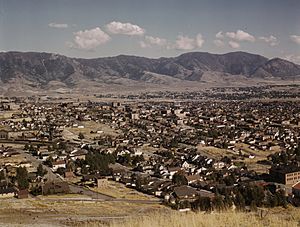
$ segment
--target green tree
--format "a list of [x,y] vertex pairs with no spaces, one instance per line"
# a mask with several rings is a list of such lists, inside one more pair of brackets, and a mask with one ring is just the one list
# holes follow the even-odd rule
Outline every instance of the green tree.
[[24,167],[18,167],[17,170],[16,178],[18,185],[19,188],[22,189],[27,189],[29,187],[28,174],[27,169]]
[[285,208],[287,208],[287,203],[288,205],[287,200],[285,195],[285,191],[281,189],[280,190],[276,192],[277,202],[278,200],[278,205],[283,206]]
[[47,172],[48,171],[44,169],[42,164],[39,164],[38,168],[37,166],[37,175],[43,177]]
[[188,182],[185,176],[179,173],[178,173],[174,174],[174,175],[172,179],[172,182],[175,184],[179,186],[180,185],[187,185],[188,183]]
[[237,192],[234,203],[235,203],[235,204],[239,210],[244,210],[245,206],[245,200],[243,196],[240,192]]
[[192,206],[194,210],[209,211],[213,208],[212,207],[211,199],[207,197],[201,197],[199,196],[192,204]]
[[65,172],[66,169],[62,167],[59,167],[56,172],[60,175],[63,176]]
[[214,209],[218,210],[219,211],[224,209],[224,203],[221,195],[217,194],[215,198],[214,198],[212,202],[213,204]]
[[29,145],[26,143],[24,147],[24,150],[29,150]]
[[3,180],[5,180],[5,176],[4,171],[0,171],[0,181]]
[[54,167],[53,166],[52,162],[53,164],[53,158],[50,156],[49,156],[44,163],[46,165],[50,167]]
[[78,136],[78,139],[83,140],[85,138],[83,134],[83,133],[80,132]]

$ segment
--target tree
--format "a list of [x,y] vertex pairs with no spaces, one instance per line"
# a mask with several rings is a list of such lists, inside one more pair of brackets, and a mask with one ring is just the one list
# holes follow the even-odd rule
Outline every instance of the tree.
[[214,198],[212,202],[213,202],[213,205],[214,209],[218,210],[219,211],[223,209],[224,209],[224,203],[221,195],[217,194],[215,198]]
[[16,180],[17,178],[18,187],[21,189],[27,189],[29,187],[28,174],[27,169],[24,167],[18,167],[17,169]]
[[28,150],[29,148],[29,146],[27,142],[24,147],[24,150]]
[[277,202],[278,200],[278,205],[283,206],[285,208],[287,208],[287,200],[285,195],[285,191],[281,189],[280,190],[276,192]]
[[42,164],[39,164],[38,168],[37,166],[37,175],[43,177],[47,172],[48,171],[44,169]]
[[224,201],[224,205],[226,208],[230,208],[233,204],[233,203],[232,199],[228,193],[226,193],[225,196]]
[[75,163],[72,161],[68,161],[66,167],[67,170],[70,171],[74,171],[76,168]]
[[135,166],[140,162],[144,161],[144,159],[143,155],[136,155],[138,156],[134,156],[132,160],[132,165]]
[[5,176],[4,171],[0,171],[0,181],[3,180],[5,180]]
[[174,174],[174,175],[172,179],[172,182],[177,185],[179,186],[180,185],[187,185],[188,183],[188,182],[185,176],[181,174],[178,173]]
[[60,175],[63,176],[65,172],[66,169],[62,167],[59,167],[56,172]]
[[211,210],[212,206],[210,198],[206,197],[201,197],[199,196],[192,204],[192,206],[194,210],[209,211]]
[[240,192],[237,192],[235,199],[235,200],[234,202],[238,209],[243,210],[245,207],[245,200],[243,196]]
[[100,172],[100,174],[104,175],[108,175],[111,173],[111,169],[109,168],[109,164],[111,163],[115,163],[115,159],[114,155],[110,154],[102,153],[95,152],[97,153],[89,152],[86,156],[86,164],[90,166],[90,171],[95,172]]
[[53,164],[53,158],[50,156],[49,156],[44,163],[46,165],[50,167],[54,167],[53,166],[52,162]]
[[252,200],[250,204],[250,210],[253,211],[257,211],[257,206],[254,200]]
[[78,139],[83,140],[85,138],[83,134],[83,133],[80,132],[78,136]]

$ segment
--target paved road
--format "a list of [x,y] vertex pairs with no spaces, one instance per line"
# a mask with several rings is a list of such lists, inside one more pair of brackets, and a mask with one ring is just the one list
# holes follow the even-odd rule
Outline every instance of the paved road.
[[[62,198],[41,197],[37,198],[40,200],[49,201],[80,201],[84,202],[85,201],[90,202],[88,201],[99,202],[106,202],[104,201],[119,202],[135,203],[142,204],[162,204],[162,200],[159,199],[155,200],[141,200],[123,199],[117,199],[115,198],[105,199],[98,197],[100,198],[89,198],[85,197],[73,198],[67,197],[63,198],[63,196],[61,196]],[[105,194],[104,196],[106,196]]]
[[100,193],[92,191],[88,189],[81,186],[80,186],[73,184],[69,184],[70,191],[73,193],[85,195],[91,197],[93,199],[110,201],[115,199],[115,197],[114,197]]

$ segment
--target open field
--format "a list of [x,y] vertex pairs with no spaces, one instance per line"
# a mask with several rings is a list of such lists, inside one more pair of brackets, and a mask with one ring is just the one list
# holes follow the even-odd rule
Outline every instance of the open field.
[[0,199],[0,226],[74,226],[75,223],[82,223],[95,222],[104,224],[114,219],[123,219],[138,216],[145,213],[156,212],[166,212],[170,209],[162,205],[151,204],[128,203],[120,201],[107,201],[103,202],[87,201],[67,201],[72,198],[79,199],[78,195],[68,195],[66,196],[59,196],[41,197],[34,199],[25,199],[21,200],[15,199]]
[[[243,155],[245,155],[244,157],[240,157],[235,161],[240,161],[244,162],[247,166],[249,170],[254,170],[260,173],[266,173],[270,166],[262,165],[263,164],[258,164],[257,161],[267,159],[267,156],[271,154],[276,152],[277,151],[272,151],[254,150],[249,148],[249,145],[241,143],[237,144],[235,144],[235,149],[240,149]],[[200,153],[208,156],[209,157],[218,159],[221,157],[227,156],[232,158],[234,155],[235,157],[239,154],[229,149],[222,149],[211,146],[203,146],[199,145],[197,148]],[[256,156],[253,158],[249,158],[250,154]]]
[[11,157],[1,157],[0,160],[0,165],[11,164],[18,164],[22,162],[26,162],[27,161],[25,157],[20,154],[21,155],[15,155]]
[[140,200],[149,200],[153,199],[156,200],[158,199],[153,196],[147,195],[137,191],[134,189],[127,188],[126,186],[120,183],[113,181],[108,181],[108,185],[103,187],[97,188],[98,187],[92,188],[90,188],[91,190],[105,194],[119,199]]
[[195,212],[182,213],[178,211],[174,211],[162,205],[150,204],[129,203],[118,201],[107,201],[103,202],[87,201],[67,201],[68,198],[75,198],[80,199],[81,195],[69,195],[65,196],[41,196],[35,199],[25,199],[21,200],[15,199],[2,199],[0,205],[0,226],[82,226],[139,227],[141,226],[146,227],[158,226],[163,227],[188,227],[209,226],[207,227],[230,226],[287,226],[291,227],[300,225],[300,214],[298,208],[290,207],[286,209],[282,208],[274,208],[269,210],[263,209],[250,213],[246,213],[231,211],[207,213],[202,212],[194,213]]
[[[79,125],[84,126],[84,128],[70,127],[65,129],[63,133],[64,138],[71,140],[72,139],[78,139],[79,132],[80,134],[81,132],[84,136],[86,140],[87,139],[91,140],[98,136],[103,135],[117,136],[120,132],[112,128],[105,124],[99,123],[92,121],[87,121],[79,123],[81,124]],[[100,131],[104,132],[102,134],[92,133],[90,132],[92,131],[95,132]]]

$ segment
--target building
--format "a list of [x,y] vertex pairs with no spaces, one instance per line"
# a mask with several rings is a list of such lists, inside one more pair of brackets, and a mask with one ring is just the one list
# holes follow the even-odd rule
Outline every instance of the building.
[[5,139],[9,139],[9,133],[11,130],[9,127],[5,126],[0,126],[0,140],[2,139],[7,140]]
[[174,189],[174,197],[179,199],[182,200],[182,199],[187,200],[194,200],[198,194],[197,190],[196,189],[189,186],[183,185],[182,186],[176,187]]
[[288,186],[291,186],[299,182],[300,180],[300,167],[296,166],[280,166],[276,167],[272,167],[269,171],[270,177],[272,181],[284,184]]
[[99,178],[97,180],[97,187],[101,188],[102,187],[107,187],[108,186],[108,182],[107,178],[103,177]]
[[7,187],[1,187],[0,190],[0,198],[11,198],[15,197],[16,193],[16,189],[14,187],[10,187],[6,186]]
[[22,189],[24,190],[19,189],[16,193],[17,198],[19,199],[23,199],[28,198],[29,194],[28,190],[26,189]]

